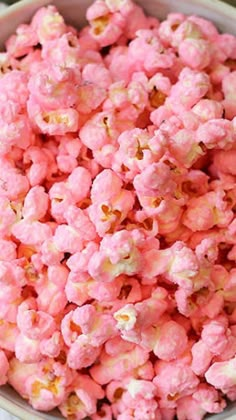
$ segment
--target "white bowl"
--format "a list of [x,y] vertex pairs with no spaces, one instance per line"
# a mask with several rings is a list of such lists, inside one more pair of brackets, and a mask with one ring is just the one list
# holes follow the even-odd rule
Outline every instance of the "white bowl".
[[[236,8],[217,0],[136,0],[136,2],[142,6],[148,14],[164,19],[169,12],[181,12],[187,14],[195,14],[206,18],[214,22],[221,31],[231,33],[236,35]],[[50,4],[54,4],[65,18],[67,22],[77,27],[82,27],[85,22],[85,12],[87,8],[94,0],[22,0],[6,9],[0,13],[0,48],[3,47],[5,41],[15,30],[18,25],[29,21],[38,8]],[[33,410],[10,386],[4,386],[0,388],[0,407],[6,410],[16,416],[24,420],[50,420],[63,419],[57,409],[47,414]],[[236,420],[236,403],[229,405],[223,413],[216,415],[206,416],[211,420]]]

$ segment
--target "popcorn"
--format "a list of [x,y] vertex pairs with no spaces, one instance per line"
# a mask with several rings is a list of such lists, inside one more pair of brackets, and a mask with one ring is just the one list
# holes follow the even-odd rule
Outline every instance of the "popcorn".
[[82,419],[88,415],[96,414],[96,403],[98,399],[102,399],[104,396],[104,392],[100,386],[87,375],[78,375],[75,382],[75,387],[74,392],[70,393],[66,401],[62,403],[59,407],[62,413],[65,417],[70,416],[75,416],[76,419]]
[[190,69],[186,67],[182,71],[179,76],[179,80],[176,84],[172,86],[169,98],[168,98],[167,102],[177,114],[179,114],[184,111],[191,109],[192,106],[196,105],[199,100],[204,97],[208,90],[210,86],[208,75],[205,73]]
[[210,44],[206,41],[202,39],[185,38],[179,45],[178,48],[179,55],[184,64],[191,68],[201,70],[205,68],[210,64],[211,56]]
[[[196,375],[194,374],[189,366],[177,361],[168,362],[160,361],[156,363],[156,368],[155,366],[156,375],[153,381],[156,387],[156,392],[160,400],[160,407],[176,407],[177,401],[181,398],[187,395],[191,395],[197,388],[199,381]],[[168,376],[168,371],[172,372],[171,376]]]
[[187,337],[185,329],[180,325],[174,321],[170,321],[163,324],[160,329],[157,333],[157,341],[153,350],[155,354],[159,359],[168,361],[177,358],[183,353],[187,346]]
[[0,53],[0,175],[0,365],[2,369],[1,385],[8,383],[37,410],[48,411],[57,407],[64,417],[71,419],[164,420],[200,420],[208,413],[220,413],[226,406],[225,399],[236,400],[235,363],[236,343],[235,274],[236,248],[235,127],[235,36],[220,34],[212,23],[203,18],[171,12],[161,24],[156,18],[146,16],[141,7],[129,0],[96,0],[87,10],[88,25],[79,31],[67,24],[53,5],[39,9],[30,23],[20,25],[6,43],[6,52]]

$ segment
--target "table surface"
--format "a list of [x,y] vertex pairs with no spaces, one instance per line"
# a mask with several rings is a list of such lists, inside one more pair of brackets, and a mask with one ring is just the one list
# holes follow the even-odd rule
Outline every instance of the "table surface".
[[0,410],[0,420],[18,420],[18,419],[5,411],[1,409]]

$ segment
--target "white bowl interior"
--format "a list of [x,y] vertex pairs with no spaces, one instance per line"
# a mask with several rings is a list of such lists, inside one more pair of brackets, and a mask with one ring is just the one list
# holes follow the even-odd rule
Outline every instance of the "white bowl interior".
[[[236,8],[225,4],[217,0],[136,0],[136,2],[142,6],[148,14],[164,19],[169,12],[182,12],[186,14],[195,14],[209,19],[214,22],[221,31],[231,33],[236,35]],[[65,18],[67,22],[77,27],[81,27],[85,22],[85,12],[87,8],[94,0],[23,0],[18,3],[8,8],[0,14],[0,48],[3,48],[5,40],[13,33],[18,25],[29,21],[38,8],[50,4],[54,4],[59,10]],[[53,420],[62,418],[57,410],[47,414],[35,411],[10,387],[6,385],[0,388],[0,407],[8,411],[24,420]],[[223,413],[206,417],[212,420],[236,420],[236,403],[230,405]]]

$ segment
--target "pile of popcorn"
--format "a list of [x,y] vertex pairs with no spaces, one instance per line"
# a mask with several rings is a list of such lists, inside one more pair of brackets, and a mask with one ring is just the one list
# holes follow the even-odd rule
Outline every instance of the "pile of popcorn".
[[236,38],[229,34],[220,34],[212,23],[200,17],[171,13],[163,23],[145,15],[141,8],[130,0],[96,0],[87,10],[88,25],[79,31],[67,25],[54,6],[40,9],[29,24],[22,24],[6,43],[6,51],[0,54],[0,383],[8,383],[37,410],[49,411],[57,406],[64,417],[70,420],[133,420],[200,420],[208,413],[219,413],[226,407],[226,400],[236,401],[236,91]]

